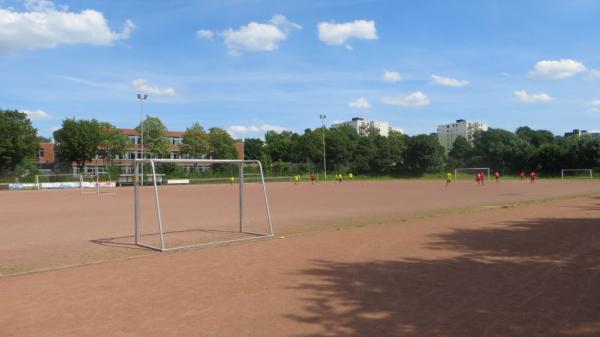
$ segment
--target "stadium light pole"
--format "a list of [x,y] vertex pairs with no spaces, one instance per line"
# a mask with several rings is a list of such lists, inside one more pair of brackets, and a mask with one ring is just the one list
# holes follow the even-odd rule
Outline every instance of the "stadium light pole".
[[[144,134],[143,105],[144,101],[147,99],[148,95],[146,94],[137,94],[137,98],[140,102],[140,120],[141,134],[140,149],[141,155],[141,159],[144,159]],[[141,172],[141,184],[143,187],[143,177],[144,179],[143,172],[143,165],[142,163]]]
[[326,117],[327,116],[322,114],[318,116],[321,120],[322,124],[322,134],[323,146],[323,150],[324,170],[324,174],[325,182],[327,179],[326,158],[326,153],[325,138],[325,134],[324,121]]

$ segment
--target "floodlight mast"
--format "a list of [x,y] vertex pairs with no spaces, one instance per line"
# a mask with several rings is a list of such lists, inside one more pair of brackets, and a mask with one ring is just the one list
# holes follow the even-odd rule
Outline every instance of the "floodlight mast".
[[322,114],[318,116],[321,120],[322,124],[322,132],[323,150],[324,170],[324,179],[326,182],[327,178],[326,159],[326,154],[325,135],[324,120],[326,119],[326,115]]
[[[143,105],[144,101],[148,98],[148,94],[137,94],[137,98],[140,102],[140,121],[141,133],[140,148],[141,156],[140,154],[141,159],[144,159],[144,128],[143,109]],[[141,185],[143,186],[144,173],[143,172],[143,166],[142,164],[141,171]]]

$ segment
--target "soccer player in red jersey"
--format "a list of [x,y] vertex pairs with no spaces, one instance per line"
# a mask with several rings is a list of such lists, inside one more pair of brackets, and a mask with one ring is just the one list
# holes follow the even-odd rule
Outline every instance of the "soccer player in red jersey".
[[535,183],[536,176],[536,172],[534,171],[533,170],[530,174],[530,183]]
[[499,181],[500,175],[499,171],[495,171],[495,173],[494,174],[496,183],[500,182]]

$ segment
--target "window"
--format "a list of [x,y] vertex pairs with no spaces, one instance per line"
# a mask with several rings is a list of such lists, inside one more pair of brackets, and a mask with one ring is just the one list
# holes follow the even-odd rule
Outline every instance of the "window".
[[39,158],[44,157],[44,150],[43,148],[39,148],[38,151],[38,156]]

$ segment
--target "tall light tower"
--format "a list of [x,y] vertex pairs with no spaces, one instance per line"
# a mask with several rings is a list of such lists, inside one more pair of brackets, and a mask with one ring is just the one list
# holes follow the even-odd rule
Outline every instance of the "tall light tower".
[[324,170],[324,175],[326,181],[327,179],[326,158],[326,153],[325,138],[325,134],[324,121],[326,117],[327,116],[322,114],[318,116],[321,120],[322,124],[322,134],[323,146],[323,150]]
[[[143,109],[143,105],[144,101],[148,98],[148,94],[137,94],[137,98],[140,102],[140,120],[141,134],[140,147],[141,157],[143,160],[144,156],[144,126]],[[142,163],[141,170],[141,185],[143,186],[144,177],[144,173],[143,170],[144,166]]]

